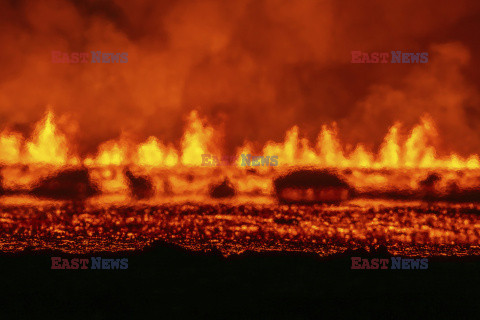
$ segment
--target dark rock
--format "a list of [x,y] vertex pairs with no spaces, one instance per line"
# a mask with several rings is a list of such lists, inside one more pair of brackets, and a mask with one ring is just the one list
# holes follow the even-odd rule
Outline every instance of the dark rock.
[[422,190],[422,195],[421,195],[424,200],[430,201],[435,199],[438,198],[438,193],[436,189],[437,185],[437,184],[442,178],[439,174],[435,173],[430,173],[425,179],[419,182],[419,185]]
[[152,197],[155,193],[153,185],[149,177],[143,176],[135,176],[128,168],[125,172],[125,176],[127,177],[128,185],[130,190],[131,196],[137,199],[144,199]]
[[5,192],[3,185],[3,177],[0,173],[0,196],[6,193]]
[[370,249],[370,253],[375,256],[384,258],[385,257],[389,257],[393,255],[391,254],[386,246],[382,244],[376,247],[374,247]]
[[457,195],[461,193],[461,189],[460,188],[456,182],[453,181],[449,183],[447,187],[447,193],[451,195]]
[[422,188],[422,192],[423,200],[430,201],[462,202],[480,202],[480,188],[476,187],[472,188],[464,188],[460,186],[457,182],[453,181],[449,181],[447,184],[446,191],[441,191],[437,190],[437,184],[442,178],[441,176],[435,173],[431,173],[426,179],[419,182],[419,186]]
[[298,225],[299,223],[298,219],[294,218],[282,217],[278,217],[280,218],[274,218],[273,221],[278,224],[287,225]]
[[349,257],[349,258],[353,257],[372,258],[388,258],[392,257],[392,255],[389,251],[387,247],[384,245],[380,245],[378,246],[373,246],[375,247],[368,246],[362,247],[355,249],[348,249],[344,251],[343,256]]
[[426,188],[431,188],[435,187],[436,183],[441,180],[441,176],[439,174],[435,173],[430,173],[427,177],[427,178],[419,182],[419,185]]
[[284,203],[337,203],[342,201],[348,199],[353,190],[348,184],[334,173],[326,170],[309,170],[305,169],[292,172],[284,176],[278,178],[274,180],[274,185],[276,194],[279,200]]
[[221,184],[217,185],[211,185],[210,188],[209,193],[212,198],[226,198],[233,197],[235,194],[235,190],[233,186],[230,181],[226,178]]
[[38,182],[29,193],[35,196],[56,199],[79,200],[93,196],[99,193],[97,186],[91,181],[88,170],[85,167],[80,169],[69,169],[59,172],[52,176],[43,179]]
[[478,188],[470,188],[461,190],[457,189],[455,189],[452,185],[448,193],[443,197],[439,198],[439,200],[453,202],[469,202],[480,203],[480,189]]
[[476,203],[480,202],[480,188],[477,187],[473,188],[461,188],[456,182],[452,181],[447,184],[447,193],[437,200],[452,202],[476,202]]

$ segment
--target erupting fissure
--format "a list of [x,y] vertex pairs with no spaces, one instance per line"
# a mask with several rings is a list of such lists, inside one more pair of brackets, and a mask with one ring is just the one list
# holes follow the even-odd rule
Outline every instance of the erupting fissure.
[[[0,135],[0,164],[7,165],[24,164],[62,166],[83,164],[87,166],[110,166],[135,165],[147,167],[202,166],[202,154],[222,155],[218,149],[217,132],[202,119],[195,110],[190,113],[185,131],[178,150],[171,144],[165,144],[152,135],[146,142],[136,145],[123,139],[108,141],[101,145],[96,155],[82,160],[74,154],[66,136],[56,128],[53,112],[49,111],[44,118],[37,124],[32,137],[26,141],[21,134],[4,130]],[[370,151],[362,144],[358,144],[351,152],[347,153],[338,139],[336,130],[326,125],[322,126],[315,145],[312,145],[308,139],[299,137],[299,128],[295,126],[287,131],[283,143],[267,142],[259,154],[268,155],[278,155],[278,166],[307,166],[351,168],[436,168],[459,169],[480,169],[480,161],[478,155],[474,154],[464,158],[455,153],[443,157],[438,155],[435,148],[429,142],[437,136],[433,121],[425,115],[418,124],[403,139],[400,134],[401,123],[394,124],[389,130],[377,154]],[[253,153],[252,144],[248,141],[237,150],[238,159],[237,164],[241,168],[241,154]]]

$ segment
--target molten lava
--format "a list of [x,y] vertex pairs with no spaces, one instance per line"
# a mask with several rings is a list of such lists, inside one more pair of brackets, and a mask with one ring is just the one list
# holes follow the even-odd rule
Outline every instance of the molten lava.
[[[191,111],[179,150],[171,144],[166,144],[151,136],[143,143],[136,145],[125,139],[114,141],[108,141],[101,145],[96,156],[81,159],[72,153],[67,137],[56,128],[53,112],[48,112],[37,125],[32,137],[27,141],[19,134],[6,131],[0,134],[0,163],[7,165],[23,164],[60,166],[71,165],[82,163],[87,166],[109,166],[136,165],[142,167],[150,167],[201,166],[202,154],[220,154],[217,140],[218,132],[199,117],[197,111]],[[440,157],[435,147],[429,143],[438,138],[434,123],[428,116],[424,116],[419,124],[412,129],[403,139],[400,133],[401,123],[394,124],[389,130],[377,154],[359,144],[350,152],[345,152],[334,128],[323,124],[314,147],[308,139],[299,137],[299,127],[295,126],[287,131],[284,141],[280,143],[268,141],[263,148],[261,155],[279,155],[279,166],[302,166],[379,169],[384,168],[425,168],[462,169],[480,169],[480,161],[477,153],[464,158],[455,153]],[[238,156],[237,165],[241,163],[240,154],[253,153],[252,143],[247,141],[237,152]]]

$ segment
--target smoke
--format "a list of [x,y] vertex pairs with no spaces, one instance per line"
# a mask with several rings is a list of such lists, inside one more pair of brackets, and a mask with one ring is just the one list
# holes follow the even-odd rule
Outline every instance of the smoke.
[[[230,151],[247,139],[262,143],[268,140],[281,140],[286,130],[296,123],[309,138],[314,138],[322,124],[336,121],[343,138],[350,143],[361,142],[377,147],[391,123],[399,121],[410,127],[425,113],[430,113],[438,128],[447,149],[462,152],[479,152],[479,132],[480,110],[478,91],[480,49],[477,43],[480,7],[476,1],[379,1],[241,0],[163,1],[25,0],[0,2],[0,129],[8,127],[28,134],[49,106],[60,119],[62,128],[79,146],[81,153],[93,152],[100,143],[126,132],[141,140],[152,134],[165,141],[179,143],[188,111],[196,109],[216,126],[225,128],[225,148]],[[429,63],[420,65],[350,64],[351,50],[429,52]],[[68,52],[128,52],[128,64],[55,64],[50,61],[53,49]]]
[[472,112],[475,105],[478,111],[479,98],[477,89],[464,78],[462,71],[469,65],[471,57],[467,48],[459,43],[447,43],[431,46],[428,51],[433,58],[428,64],[410,67],[409,73],[397,81],[395,85],[380,84],[371,85],[369,94],[356,105],[355,109],[350,116],[342,120],[342,125],[351,127],[350,138],[356,142],[367,141],[372,141],[371,137],[378,137],[373,141],[378,145],[381,141],[382,135],[391,123],[402,121],[405,129],[413,127],[423,115],[428,114],[434,119],[439,131],[442,135],[443,145],[446,150],[453,150],[465,153],[472,151],[478,152],[479,141],[478,128],[478,119]]

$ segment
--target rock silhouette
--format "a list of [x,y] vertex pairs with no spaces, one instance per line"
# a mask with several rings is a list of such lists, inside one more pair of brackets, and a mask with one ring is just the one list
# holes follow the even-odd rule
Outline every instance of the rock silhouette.
[[352,189],[347,183],[338,177],[335,173],[324,170],[309,170],[305,169],[292,172],[284,176],[278,178],[274,180],[274,185],[276,194],[280,202],[287,203],[335,203],[348,199]]
[[217,185],[211,185],[210,188],[209,193],[212,198],[227,198],[232,197],[235,195],[235,191],[234,187],[227,177],[221,184]]
[[85,199],[99,193],[97,186],[91,181],[88,170],[85,168],[80,169],[68,169],[55,174],[55,175],[42,179],[30,190],[29,194],[39,197],[56,199],[77,200]]
[[153,196],[155,192],[151,179],[146,176],[135,176],[129,169],[125,170],[125,175],[127,179],[130,192],[131,196],[137,199],[145,199],[149,198]]
[[5,191],[3,187],[3,177],[0,173],[0,196],[6,193],[5,192]]

